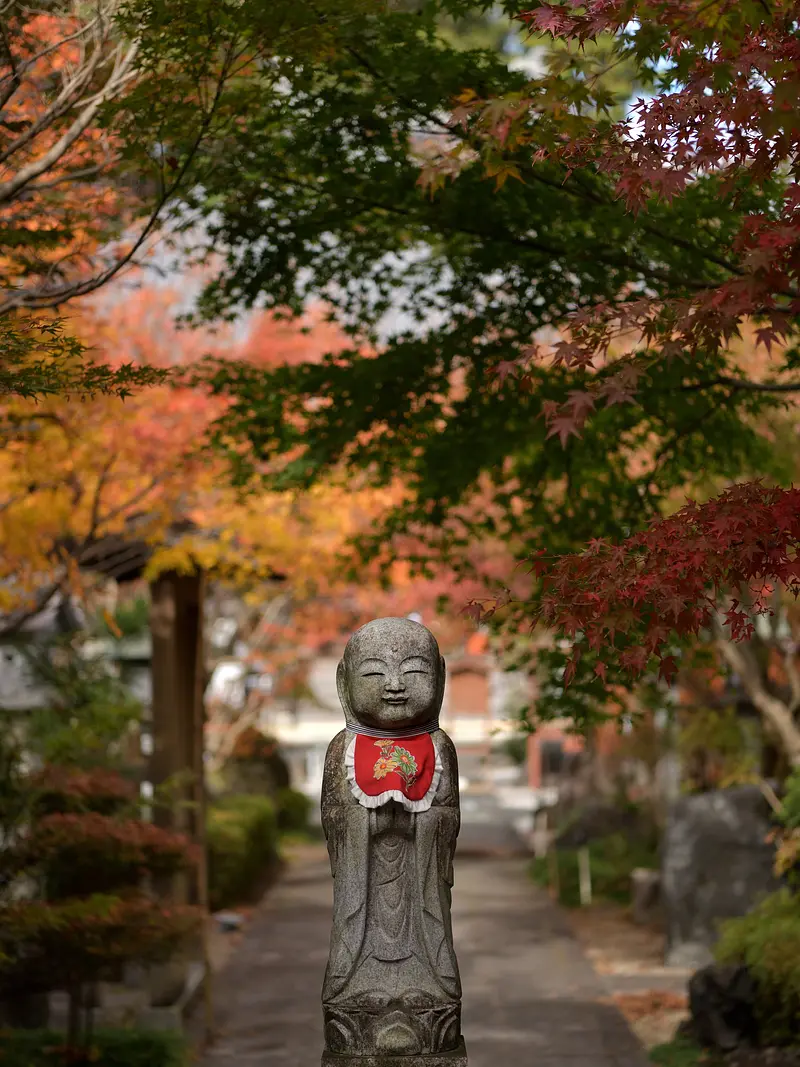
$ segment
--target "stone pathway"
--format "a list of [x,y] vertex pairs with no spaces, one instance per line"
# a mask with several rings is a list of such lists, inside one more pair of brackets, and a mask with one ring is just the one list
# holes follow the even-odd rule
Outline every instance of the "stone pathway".
[[[606,1001],[606,989],[589,964],[559,911],[527,877],[525,859],[457,859],[454,895],[454,939],[462,973],[464,1034],[471,1067],[646,1067],[647,1058],[619,1012]],[[320,991],[327,955],[330,925],[331,879],[323,849],[306,851],[290,865],[284,879],[267,897],[230,962],[215,981],[217,1040],[202,1059],[202,1067],[319,1067],[322,1045]]]

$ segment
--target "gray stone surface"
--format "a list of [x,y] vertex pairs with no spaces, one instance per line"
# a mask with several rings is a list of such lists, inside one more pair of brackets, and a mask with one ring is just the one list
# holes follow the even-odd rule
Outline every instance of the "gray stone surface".
[[[461,987],[452,936],[450,911],[454,853],[459,827],[458,769],[454,745],[441,729],[431,734],[442,763],[441,778],[428,810],[410,811],[393,799],[376,808],[365,807],[352,793],[344,757],[353,733],[344,729],[332,741],[327,752],[322,790],[322,819],[334,881],[334,906],[329,960],[322,991],[326,1052],[366,1057],[406,1055],[427,1064],[429,1055],[456,1050],[461,1039]],[[358,630],[349,641],[337,673],[338,687],[346,722],[386,731],[423,726],[438,716],[444,692],[445,666],[434,637],[424,626],[406,619],[377,619]]]
[[662,871],[661,890],[668,931],[667,965],[679,967],[702,967],[710,962],[720,920],[745,914],[760,896],[778,887],[772,872],[774,849],[766,840],[770,825],[768,804],[757,787],[740,787],[683,797],[671,805],[662,847]]
[[631,892],[632,898],[631,917],[635,923],[644,925],[661,920],[662,915],[661,900],[661,871],[644,868],[637,868],[632,871],[631,878]]
[[[463,1028],[471,1067],[647,1067],[647,1057],[617,1009],[608,1000],[608,987],[595,973],[567,928],[566,920],[544,892],[531,882],[524,859],[456,859],[453,898],[453,928],[458,949],[465,1008]],[[319,1063],[324,1034],[318,996],[326,961],[331,918],[331,878],[324,851],[308,849],[288,864],[286,876],[266,898],[247,930],[243,942],[215,983],[217,1039],[201,1058],[201,1067],[306,1067]]]
[[403,1055],[394,1056],[385,1054],[361,1056],[323,1052],[322,1067],[413,1067],[417,1064],[424,1064],[424,1067],[467,1067],[468,1062],[465,1044],[462,1038],[456,1048],[446,1052],[428,1054],[422,1057]]

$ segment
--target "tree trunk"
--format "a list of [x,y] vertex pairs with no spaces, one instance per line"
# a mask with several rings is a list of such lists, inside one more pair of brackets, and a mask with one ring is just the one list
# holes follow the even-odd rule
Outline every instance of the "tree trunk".
[[800,767],[800,729],[789,705],[768,692],[762,679],[762,674],[750,651],[743,644],[732,641],[718,633],[717,644],[724,658],[733,671],[737,674],[750,700],[761,716],[783,753],[787,762],[792,769]]

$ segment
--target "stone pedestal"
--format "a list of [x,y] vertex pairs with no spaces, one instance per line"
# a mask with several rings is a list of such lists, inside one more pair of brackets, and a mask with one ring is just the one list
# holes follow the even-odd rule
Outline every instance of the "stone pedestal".
[[462,1036],[457,1048],[447,1052],[415,1055],[395,1055],[380,1053],[369,1054],[362,1056],[324,1052],[322,1058],[322,1067],[467,1067],[468,1063],[465,1044]]

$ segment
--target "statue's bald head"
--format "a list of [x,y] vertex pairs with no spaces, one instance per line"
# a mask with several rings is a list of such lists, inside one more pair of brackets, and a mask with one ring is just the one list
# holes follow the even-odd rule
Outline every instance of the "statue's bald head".
[[445,667],[435,637],[425,626],[405,618],[384,618],[375,620],[358,629],[349,640],[337,673],[337,685],[347,718],[372,727],[389,729],[424,723],[438,715],[443,698]]

